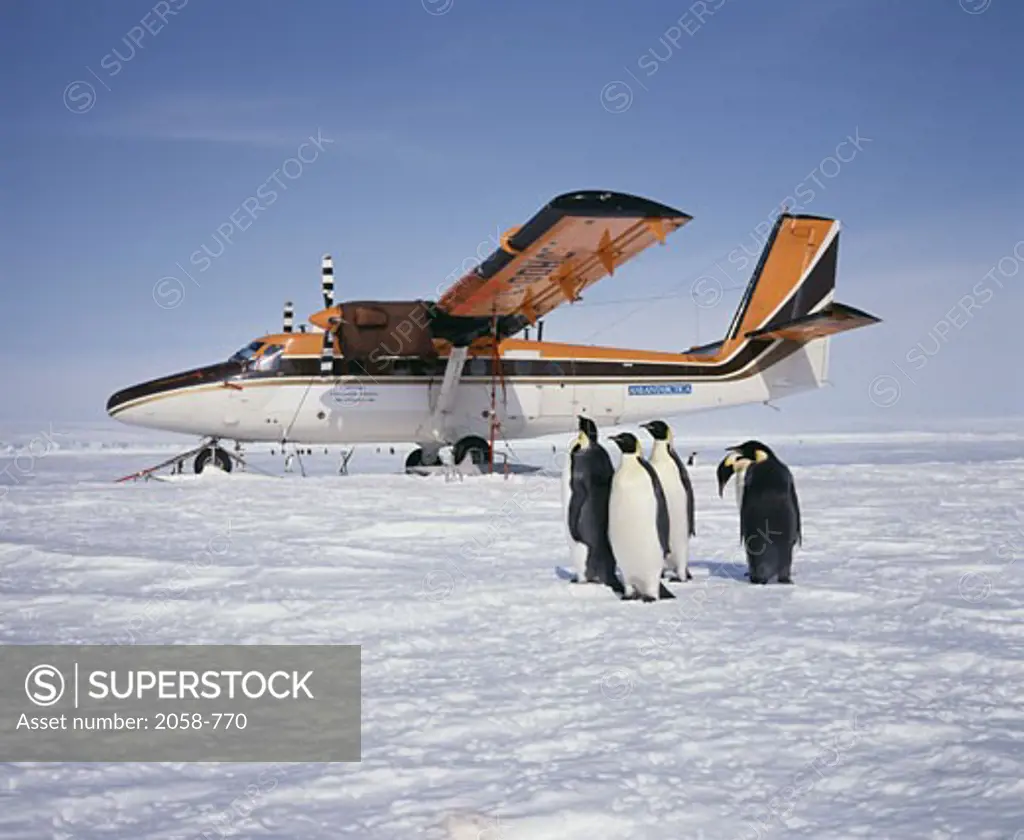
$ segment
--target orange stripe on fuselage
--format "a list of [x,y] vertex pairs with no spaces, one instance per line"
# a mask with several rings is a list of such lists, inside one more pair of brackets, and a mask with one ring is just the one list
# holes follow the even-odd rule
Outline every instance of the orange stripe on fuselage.
[[[594,360],[608,360],[636,362],[650,362],[709,363],[719,360],[724,356],[722,352],[713,356],[616,348],[549,342],[534,341],[512,338],[501,341],[500,350],[503,356],[510,351],[531,351],[538,352],[541,358],[549,359]],[[469,355],[486,355],[488,351],[482,348],[478,350],[472,348]]]

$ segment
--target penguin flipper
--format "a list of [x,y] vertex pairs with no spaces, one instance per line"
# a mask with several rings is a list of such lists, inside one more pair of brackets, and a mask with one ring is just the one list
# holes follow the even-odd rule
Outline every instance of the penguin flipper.
[[676,596],[664,585],[666,584],[659,582],[659,599],[675,599]]
[[692,483],[686,467],[677,453],[674,448],[670,446],[669,452],[677,467],[679,472],[681,481],[687,496],[687,512],[689,532],[689,536],[695,536],[695,498]]
[[670,552],[670,521],[667,503],[663,487],[653,467],[643,458],[639,458],[638,461],[648,474],[651,481],[657,509],[656,516],[656,526],[663,557],[667,556]]
[[570,535],[575,542],[580,543],[584,542],[581,536],[579,525],[580,516],[588,494],[585,482],[573,482],[567,516],[567,523]]
[[800,511],[798,499],[795,488],[795,484],[790,480],[790,500],[795,518],[795,523],[796,539],[798,544],[802,545],[802,532]]

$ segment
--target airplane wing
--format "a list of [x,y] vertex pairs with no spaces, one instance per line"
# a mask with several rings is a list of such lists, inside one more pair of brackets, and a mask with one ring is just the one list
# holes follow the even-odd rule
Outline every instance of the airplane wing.
[[453,284],[438,301],[439,307],[451,315],[465,317],[518,316],[524,325],[544,316],[564,302],[577,300],[583,290],[656,242],[664,242],[666,236],[691,220],[691,216],[660,203],[627,194],[597,191],[581,191],[558,196],[521,226],[502,235],[500,247],[475,268]]

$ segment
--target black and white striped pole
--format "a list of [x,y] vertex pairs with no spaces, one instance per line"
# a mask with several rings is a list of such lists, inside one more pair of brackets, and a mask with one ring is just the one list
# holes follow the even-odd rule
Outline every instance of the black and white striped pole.
[[334,335],[329,326],[328,328],[324,330],[320,366],[320,375],[328,377],[333,376],[334,370],[334,349],[333,345],[334,339]]
[[324,255],[322,262],[322,283],[321,285],[325,309],[334,306],[334,278],[333,261],[331,255]]
[[294,310],[292,301],[288,301],[284,304],[283,315],[283,332],[289,334],[293,332],[294,316]]

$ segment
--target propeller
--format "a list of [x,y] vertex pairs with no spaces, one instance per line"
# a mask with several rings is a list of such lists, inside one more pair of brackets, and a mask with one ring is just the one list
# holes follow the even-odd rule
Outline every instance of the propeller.
[[[327,326],[324,330],[321,354],[320,371],[321,376],[333,376],[335,367],[334,332],[335,319],[329,319]],[[321,287],[325,309],[334,306],[334,288],[333,265],[332,257],[328,254],[323,256],[321,268]]]
[[332,258],[329,254],[322,257],[322,280],[321,287],[325,308],[331,308],[334,304],[334,291],[333,262]]

